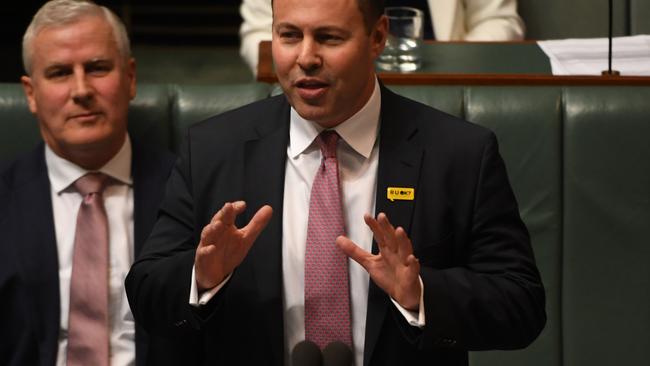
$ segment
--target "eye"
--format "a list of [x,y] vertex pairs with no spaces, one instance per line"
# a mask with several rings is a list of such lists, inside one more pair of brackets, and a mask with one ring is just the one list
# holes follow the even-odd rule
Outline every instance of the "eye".
[[86,65],[85,68],[86,73],[93,75],[100,76],[104,75],[108,73],[113,69],[113,64],[110,62],[104,61],[100,61],[98,62],[93,62]]
[[56,67],[54,68],[50,68],[45,71],[45,77],[48,79],[60,79],[69,75],[73,72],[71,68],[61,67]]
[[289,42],[296,41],[300,40],[302,38],[302,34],[298,31],[294,30],[283,30],[278,33],[280,37],[281,40]]
[[342,43],[345,39],[339,35],[331,33],[323,33],[321,34],[317,34],[315,38],[319,43],[330,44],[334,45]]

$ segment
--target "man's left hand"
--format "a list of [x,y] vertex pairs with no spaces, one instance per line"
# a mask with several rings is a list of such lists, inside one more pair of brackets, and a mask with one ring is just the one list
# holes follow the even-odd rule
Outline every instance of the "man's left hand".
[[420,265],[413,253],[412,243],[402,227],[394,228],[384,213],[379,213],[376,219],[366,213],[364,220],[372,231],[379,248],[379,252],[376,256],[362,249],[346,236],[339,236],[336,242],[343,252],[366,269],[373,281],[406,310],[418,311],[419,307],[421,290],[419,278]]

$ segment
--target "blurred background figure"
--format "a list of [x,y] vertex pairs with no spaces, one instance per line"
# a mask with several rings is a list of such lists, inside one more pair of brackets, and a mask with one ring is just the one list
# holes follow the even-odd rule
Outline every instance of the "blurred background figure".
[[[410,6],[422,9],[425,14],[425,39],[433,39],[441,41],[498,41],[521,40],[524,36],[524,24],[517,12],[517,0],[386,0],[386,6]],[[271,0],[242,0],[240,11],[243,20],[240,30],[240,36],[241,42],[240,53],[252,71],[256,73],[258,58],[258,46],[260,41],[271,40],[272,13]]]

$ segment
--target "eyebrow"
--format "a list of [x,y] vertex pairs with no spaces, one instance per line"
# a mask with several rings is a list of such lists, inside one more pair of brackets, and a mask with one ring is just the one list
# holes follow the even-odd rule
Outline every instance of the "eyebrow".
[[[324,26],[320,26],[313,29],[314,32],[330,32],[332,31],[346,33],[350,33],[349,30],[338,26],[330,25],[326,25]],[[285,22],[273,25],[273,29],[280,29],[284,28],[301,30],[303,29],[291,23]]]

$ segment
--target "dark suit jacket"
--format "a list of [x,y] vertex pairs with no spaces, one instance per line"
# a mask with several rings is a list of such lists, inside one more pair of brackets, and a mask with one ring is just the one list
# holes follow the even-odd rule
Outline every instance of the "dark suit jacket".
[[[55,365],[57,354],[60,318],[60,299],[57,252],[48,174],[45,162],[44,147],[42,143],[35,149],[4,168],[0,176],[0,356],[0,365]],[[170,153],[154,152],[143,148],[134,142],[133,147],[132,166],[134,197],[134,253],[138,255],[156,219],[157,210],[163,196],[164,186],[173,165],[173,157]],[[137,365],[144,365],[146,357],[153,364],[151,357],[147,357],[147,347],[155,348],[154,359],[159,355],[158,349],[170,349],[165,343],[166,339],[151,340],[141,328],[136,331],[136,349]]]
[[[422,266],[426,323],[423,330],[410,327],[390,302],[389,297],[371,281],[368,297],[364,365],[466,365],[468,350],[523,348],[534,340],[545,324],[544,291],[534,260],[527,230],[522,222],[493,133],[485,129],[397,95],[382,87],[380,142],[376,208],[408,232]],[[277,96],[212,118],[191,128],[179,162],[170,178],[159,218],[139,260],[133,266],[126,280],[127,292],[136,319],[153,333],[181,332],[196,326],[205,331],[206,364],[283,365],[283,316],[281,250],[283,190],[290,107],[284,96]],[[244,225],[262,204],[270,204],[274,210],[273,218],[227,284],[209,304],[197,311],[187,305],[193,261],[201,230],[225,202],[245,199],[248,208],[238,219],[238,226]],[[387,187],[415,187],[415,201],[391,201],[386,197]]]

